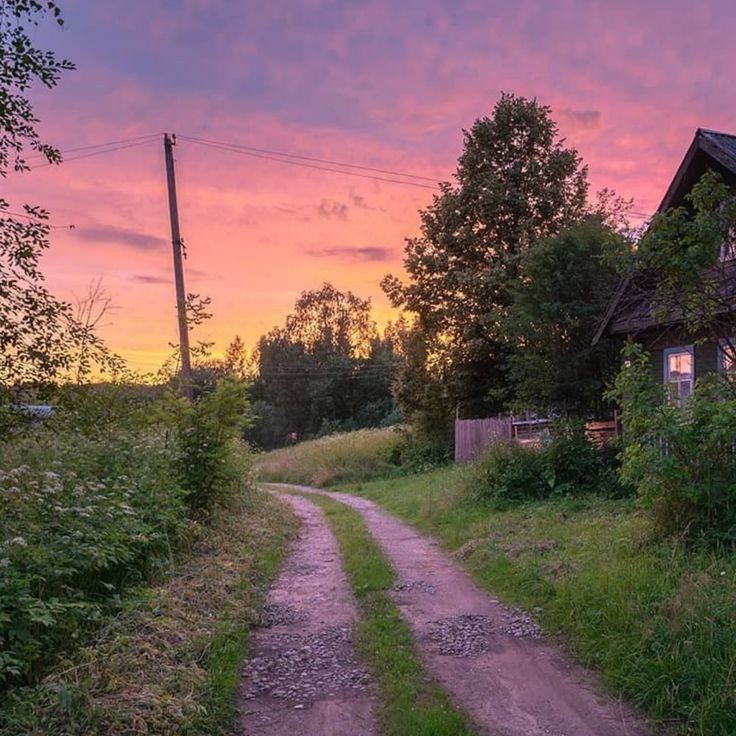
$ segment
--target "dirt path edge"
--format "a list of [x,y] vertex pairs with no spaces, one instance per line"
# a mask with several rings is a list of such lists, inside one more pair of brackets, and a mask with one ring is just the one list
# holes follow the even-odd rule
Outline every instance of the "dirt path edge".
[[462,568],[442,551],[436,541],[422,536],[412,527],[391,516],[367,499],[311,487],[281,484],[266,484],[271,488],[323,495],[357,509],[396,570],[398,581],[392,597],[411,629],[427,669],[456,701],[487,733],[496,736],[652,736],[653,732],[643,717],[623,701],[604,695],[593,673],[576,663],[558,647],[547,641],[529,618],[519,620],[519,615],[479,588]]

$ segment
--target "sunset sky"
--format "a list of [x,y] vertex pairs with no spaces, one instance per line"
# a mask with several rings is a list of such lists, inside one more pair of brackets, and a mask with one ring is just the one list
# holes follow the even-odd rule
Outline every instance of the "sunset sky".
[[[37,35],[39,43],[75,61],[79,70],[66,74],[57,90],[33,95],[44,138],[64,150],[164,131],[448,180],[461,149],[461,129],[489,111],[502,90],[536,98],[552,107],[561,132],[589,164],[593,190],[608,186],[635,200],[635,211],[648,214],[656,207],[697,126],[736,132],[736,102],[731,75],[736,4],[732,0],[582,1],[409,0],[386,2],[335,0],[272,0],[266,4],[233,0],[61,0],[67,24],[60,31],[49,22]],[[378,284],[385,272],[400,273],[403,238],[418,233],[418,210],[431,200],[431,189],[346,176],[213,149],[180,139],[176,149],[182,233],[188,247],[187,290],[211,296],[214,318],[198,336],[213,339],[221,350],[237,332],[251,345],[260,334],[283,319],[301,290],[319,287],[324,280],[372,299],[380,322],[392,314]],[[118,308],[102,331],[111,346],[141,370],[158,368],[176,332],[162,141],[9,176],[2,191],[15,208],[28,201],[50,209],[54,225],[74,224],[75,230],[56,229],[44,266],[52,291],[67,299],[101,275]]]

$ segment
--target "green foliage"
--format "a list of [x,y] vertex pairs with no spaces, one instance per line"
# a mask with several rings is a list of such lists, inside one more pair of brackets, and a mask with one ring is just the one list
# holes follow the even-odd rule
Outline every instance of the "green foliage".
[[[48,383],[73,370],[81,377],[88,375],[95,362],[104,372],[121,368],[119,360],[110,354],[89,325],[77,319],[70,304],[57,299],[45,288],[38,261],[49,246],[48,212],[38,206],[22,205],[20,214],[11,214],[9,202],[0,197],[0,403],[9,401],[9,389],[25,383]],[[47,15],[61,25],[60,9],[56,3],[33,0],[4,0],[0,14],[0,178],[5,178],[11,171],[21,172],[30,168],[23,157],[26,146],[51,163],[60,163],[61,157],[57,150],[41,141],[36,128],[37,120],[27,94],[38,83],[48,88],[55,87],[62,73],[74,68],[70,61],[58,59],[53,53],[36,48],[30,34]]]
[[518,505],[503,511],[473,501],[468,494],[468,478],[473,468],[460,466],[438,470],[428,474],[387,479],[344,489],[372,499],[428,534],[434,534],[493,596],[535,611],[546,631],[560,635],[575,656],[600,672],[603,683],[666,723],[668,733],[696,736],[730,736],[736,732],[736,649],[731,645],[736,638],[736,557],[731,547],[696,549],[684,547],[676,540],[653,541],[650,519],[629,500],[603,498],[596,496],[556,497]]
[[232,733],[235,718],[236,694],[243,658],[248,652],[248,631],[258,620],[265,590],[276,574],[298,522],[283,503],[254,490],[243,497],[239,505],[214,519],[212,524],[198,528],[196,542],[185,557],[153,585],[126,592],[114,617],[107,617],[94,638],[52,667],[39,684],[10,690],[0,705],[0,736],[40,735],[89,736],[126,736],[144,728],[148,734],[187,734],[191,736],[224,736]]
[[246,433],[246,439],[256,446],[265,449],[284,446],[290,442],[372,426],[384,425],[397,414],[391,392],[391,383],[396,357],[391,335],[380,338],[370,314],[370,303],[349,292],[340,292],[328,283],[320,289],[302,293],[282,328],[275,328],[259,339],[252,393],[255,419],[252,429]]
[[479,118],[465,134],[454,184],[442,183],[442,191],[421,214],[421,236],[406,241],[404,265],[411,282],[403,284],[395,277],[387,277],[382,285],[392,302],[415,315],[427,342],[427,361],[430,372],[442,377],[451,407],[462,400],[468,412],[494,411],[508,396],[507,351],[501,325],[511,299],[510,290],[519,277],[520,260],[531,244],[579,220],[586,213],[587,171],[574,149],[563,146],[549,108],[528,99],[503,93],[489,117]]
[[39,427],[24,438],[2,446],[3,466],[0,472],[0,494],[4,502],[0,522],[0,682],[35,679],[56,652],[81,641],[87,631],[96,625],[124,587],[154,573],[168,560],[189,529],[181,493],[171,473],[172,456],[160,431],[106,433],[103,438]]
[[541,454],[536,450],[522,446],[514,442],[494,442],[473,467],[474,473],[470,483],[480,499],[491,500],[498,502],[518,501],[542,497],[548,493],[549,489],[544,478],[544,467]]
[[510,359],[510,370],[515,389],[514,404],[526,409],[551,410],[573,415],[601,417],[609,410],[603,400],[604,389],[618,368],[618,347],[605,338],[592,345],[592,338],[620,281],[619,268],[630,249],[626,240],[601,222],[600,217],[591,217],[555,235],[534,243],[521,259],[519,282],[513,287],[513,302],[507,317],[506,330],[514,351]]
[[625,428],[622,476],[625,481],[635,486],[643,502],[656,518],[661,533],[675,533],[697,539],[701,538],[732,544],[736,541],[736,399],[730,379],[716,374],[697,381],[692,395],[683,407],[665,403],[665,388],[654,383],[649,366],[649,358],[639,345],[630,345],[625,352],[627,363],[617,378],[612,394],[620,403],[622,420]]
[[736,242],[736,195],[715,171],[707,171],[693,188],[683,205],[656,215],[639,243],[634,261],[634,274],[628,289],[635,294],[637,290],[652,304],[654,317],[663,322],[680,322],[691,332],[731,341],[736,321],[736,303],[722,287],[732,281],[732,259],[719,257],[722,248]]
[[192,514],[208,516],[217,507],[226,505],[234,500],[247,481],[249,464],[243,461],[246,455],[244,447],[237,448],[242,433],[251,423],[250,405],[246,385],[240,381],[229,379],[219,379],[214,392],[201,395],[197,401],[191,402],[167,393],[164,416],[173,426],[175,438],[174,469],[184,493],[184,498]]
[[558,421],[553,426],[549,437],[543,440],[539,448],[524,446],[514,442],[497,442],[491,445],[479,461],[473,464],[467,484],[479,499],[500,504],[537,499],[553,495],[575,495],[596,494],[612,496],[628,495],[630,491],[626,485],[620,483],[616,474],[617,463],[615,449],[607,447],[596,447],[586,435],[584,423],[580,421]]

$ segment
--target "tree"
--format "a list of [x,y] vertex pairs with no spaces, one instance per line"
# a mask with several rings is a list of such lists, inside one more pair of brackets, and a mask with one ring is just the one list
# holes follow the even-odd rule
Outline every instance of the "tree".
[[716,172],[708,171],[695,186],[683,205],[656,215],[640,241],[633,262],[633,271],[628,284],[628,298],[651,305],[653,316],[666,328],[674,322],[682,324],[686,331],[705,339],[724,342],[732,356],[736,357],[734,334],[736,330],[736,301],[734,285],[736,281],[736,195]]
[[[49,246],[48,212],[37,206],[24,205],[21,214],[11,213],[9,202],[0,198],[0,386],[6,389],[25,384],[36,384],[51,381],[73,368],[78,359],[84,368],[79,375],[89,371],[93,360],[105,364],[110,357],[102,342],[95,336],[93,326],[76,319],[72,305],[55,298],[43,285],[44,278],[39,265],[41,255]],[[26,148],[39,154],[50,163],[59,163],[62,157],[55,148],[41,141],[36,129],[37,119],[26,93],[37,82],[48,88],[55,87],[63,72],[75,68],[71,62],[35,47],[30,34],[49,15],[60,26],[63,22],[58,4],[50,0],[5,0],[0,11],[0,177],[6,178],[11,171],[22,172],[29,168],[25,158]]]
[[275,328],[260,338],[255,353],[256,370],[252,393],[254,411],[258,418],[248,438],[261,447],[279,446],[293,440],[380,424],[396,414],[391,392],[391,383],[393,372],[393,344],[389,338],[380,338],[371,314],[370,300],[364,300],[349,292],[341,292],[330,284],[324,284],[320,290],[304,291],[296,301],[293,312],[286,317],[284,326]]
[[544,411],[553,410],[578,416],[601,416],[605,412],[604,391],[618,367],[617,346],[605,338],[593,346],[592,338],[620,281],[619,270],[623,259],[631,252],[628,240],[602,223],[600,217],[592,217],[534,244],[524,255],[520,264],[520,277],[512,292],[512,301],[506,322],[506,331],[514,352],[510,359],[510,377],[514,384],[515,403],[520,407]]
[[502,330],[523,255],[533,242],[552,235],[580,219],[586,211],[587,173],[575,149],[564,147],[547,107],[521,97],[503,93],[490,117],[480,118],[464,135],[464,142],[455,177],[456,183],[441,183],[441,192],[421,214],[421,236],[406,241],[404,264],[410,280],[406,285],[390,275],[383,280],[383,287],[393,304],[415,314],[426,345],[426,361],[439,376],[451,403],[461,402],[464,413],[480,413],[499,409],[508,397],[509,385],[506,369],[508,354]]

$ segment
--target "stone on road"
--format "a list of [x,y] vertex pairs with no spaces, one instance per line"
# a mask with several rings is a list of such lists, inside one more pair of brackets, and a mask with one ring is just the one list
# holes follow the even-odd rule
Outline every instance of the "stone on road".
[[485,732],[497,736],[644,736],[651,733],[643,719],[624,703],[602,695],[591,673],[575,663],[558,648],[546,641],[532,617],[520,610],[505,606],[477,587],[465,571],[440,550],[438,544],[380,509],[367,499],[300,486],[292,486],[295,490],[326,495],[358,510],[395,569],[399,580],[391,594],[413,633],[428,671]]
[[371,736],[376,732],[373,710],[373,688],[368,675],[356,659],[352,645],[353,631],[357,610],[350,586],[343,571],[337,542],[327,525],[321,509],[305,498],[283,495],[284,500],[291,504],[302,523],[299,536],[280,575],[269,592],[260,627],[253,634],[253,653],[244,670],[239,696],[240,733],[255,736]]

